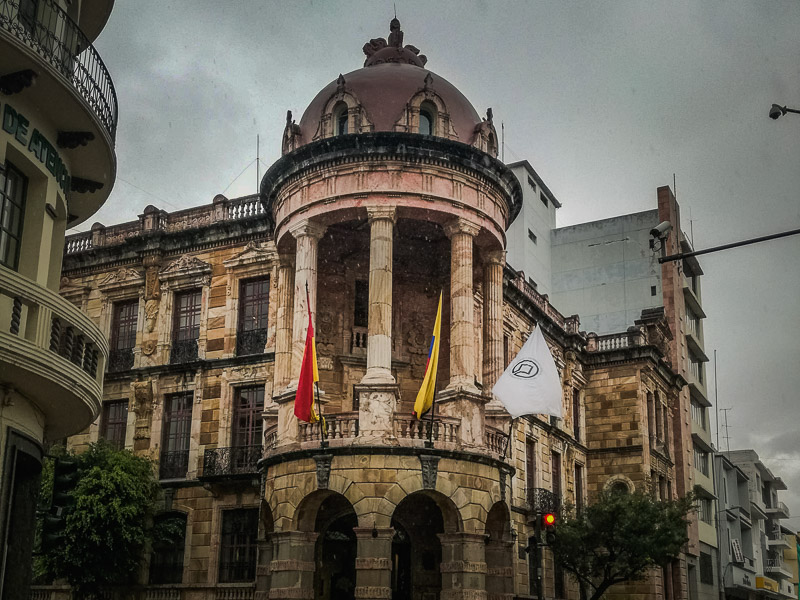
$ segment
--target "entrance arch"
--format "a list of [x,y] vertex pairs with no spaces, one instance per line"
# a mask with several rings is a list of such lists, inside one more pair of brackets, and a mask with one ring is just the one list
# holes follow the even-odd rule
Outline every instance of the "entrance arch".
[[450,500],[436,492],[422,491],[411,494],[403,499],[397,506],[392,517],[391,525],[395,530],[392,546],[392,600],[412,600],[418,598],[439,598],[442,588],[442,577],[440,567],[442,560],[442,545],[438,534],[457,532],[458,528],[458,517],[457,510]]
[[318,534],[315,546],[314,596],[318,600],[354,600],[356,577],[355,562],[357,551],[356,537],[353,528],[358,526],[357,515],[349,501],[343,495],[333,492],[320,492],[316,498],[306,497],[310,505],[300,514],[299,529],[313,530]]
[[510,515],[507,505],[503,502],[497,502],[491,508],[487,516],[486,527],[486,542],[485,555],[487,568],[486,583],[486,590],[490,596],[511,598],[513,594],[513,541],[510,534]]

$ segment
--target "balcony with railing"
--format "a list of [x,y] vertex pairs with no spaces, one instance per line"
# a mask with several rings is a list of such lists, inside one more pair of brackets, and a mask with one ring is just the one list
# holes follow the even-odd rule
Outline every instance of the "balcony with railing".
[[159,464],[159,475],[160,479],[181,479],[185,478],[188,470],[189,458],[189,450],[181,450],[179,451],[169,451],[161,452]]
[[[54,0],[40,0],[36,3],[25,3],[18,0],[0,0],[0,30],[7,32],[18,44],[35,53],[59,75],[69,83],[71,87],[93,111],[111,141],[115,139],[118,115],[118,105],[114,86],[109,73],[98,52],[80,28]],[[29,4],[33,10],[25,9]]]
[[781,551],[784,549],[790,549],[791,545],[789,541],[781,532],[780,527],[767,531],[766,544],[768,549],[776,551]]
[[108,358],[108,342],[95,324],[77,308],[54,292],[5,267],[0,265],[0,314],[5,315],[7,320],[0,324],[0,368],[7,383],[32,400],[44,414],[49,435],[55,439],[78,432],[93,421],[100,409],[105,366]]
[[133,348],[123,348],[121,349],[111,350],[109,354],[108,365],[107,371],[110,373],[115,373],[126,372],[133,368],[134,362],[134,353]]
[[229,447],[210,449],[206,449],[204,453],[203,470],[200,480],[219,480],[243,478],[257,476],[258,472],[257,463],[263,455],[263,449],[261,445],[253,446]]
[[173,341],[170,351],[170,364],[183,364],[192,362],[198,359],[198,344],[196,339],[190,339],[189,340]]
[[[97,600],[253,600],[255,596],[255,583],[221,583],[215,584],[201,583],[163,584],[143,586],[139,585],[108,589],[103,590],[96,596]],[[30,590],[29,600],[70,600],[72,596],[70,588],[65,585],[32,585]]]
[[777,501],[765,507],[765,511],[768,517],[772,519],[786,519],[790,518],[790,512],[788,506],[783,502]]
[[765,573],[766,573],[774,577],[787,578],[791,578],[792,574],[787,565],[782,558],[778,557],[764,559]]

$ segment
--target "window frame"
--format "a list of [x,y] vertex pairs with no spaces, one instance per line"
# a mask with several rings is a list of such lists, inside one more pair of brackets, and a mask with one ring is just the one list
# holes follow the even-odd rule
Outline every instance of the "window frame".
[[[171,548],[153,541],[150,557],[150,566],[148,577],[148,584],[178,584],[183,583],[183,574],[185,566],[186,540],[186,534],[188,527],[188,515],[180,511],[169,511],[155,516],[154,522],[171,518],[181,518],[183,522],[183,534],[180,540],[180,548],[176,543]],[[159,577],[154,582],[153,571],[166,571],[167,575],[173,574],[173,577]],[[156,563],[160,568],[153,569]]]
[[[0,264],[16,272],[19,268],[19,262],[22,247],[27,196],[29,181],[23,172],[7,160],[0,168]],[[13,231],[5,225],[5,216],[10,203],[18,212],[17,230]],[[10,197],[7,191],[11,174],[18,179],[21,190],[19,202]],[[16,242],[15,253],[12,262],[8,260],[3,247],[6,237],[10,238]]]
[[[126,445],[129,408],[129,401],[125,399],[111,400],[103,402],[100,429],[98,434],[99,438],[118,450],[124,449]],[[112,415],[112,410],[125,406],[121,414],[117,415]],[[113,434],[108,433],[112,430]],[[114,420],[110,419],[114,416]]]
[[[194,391],[185,391],[168,394],[164,397],[164,406],[162,420],[161,442],[159,472],[160,479],[185,479],[188,473],[194,400]],[[165,455],[174,455],[175,461],[181,463],[176,467],[175,465],[165,466],[163,459]],[[173,410],[173,402],[185,401],[188,406],[178,407]],[[183,475],[176,475],[179,471],[183,471]],[[181,441],[181,444],[173,443],[173,441]],[[184,459],[178,455],[186,455]],[[178,432],[172,429],[178,427]]]
[[[254,507],[220,509],[219,550],[217,569],[218,583],[247,583],[255,581],[256,574],[259,518],[259,509]],[[249,526],[254,529],[249,532],[226,531],[226,524],[230,530],[234,528],[227,519],[233,519],[236,514],[242,519],[238,525],[243,528]],[[235,557],[242,549],[247,556],[242,560],[225,560],[229,556]],[[247,535],[243,543],[237,543],[235,536],[242,536]],[[244,571],[243,575],[235,576],[239,573],[238,569]],[[232,538],[234,538],[234,543],[230,544]]]
[[[238,280],[239,295],[237,299],[236,356],[243,356],[263,353],[269,336],[269,321],[271,278],[268,274],[260,277],[242,278]],[[256,315],[252,318],[245,315],[251,306],[255,306]],[[248,286],[260,286],[260,290],[251,295],[247,290]],[[258,326],[252,327],[248,326],[254,322]],[[251,351],[255,348],[261,350],[256,352]]]
[[[263,419],[262,415],[265,405],[265,385],[260,385],[240,386],[234,387],[233,399],[230,442],[232,448],[251,448],[263,446]],[[255,402],[250,402],[247,407],[242,407],[241,403],[243,393],[255,393],[256,397]],[[250,443],[240,443],[236,438],[244,432]],[[247,426],[242,430],[239,425],[241,416],[247,419]]]

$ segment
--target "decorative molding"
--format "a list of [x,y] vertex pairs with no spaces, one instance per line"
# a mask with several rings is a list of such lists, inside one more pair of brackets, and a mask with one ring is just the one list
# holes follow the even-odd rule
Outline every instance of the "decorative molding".
[[483,574],[487,573],[487,564],[484,562],[474,562],[461,560],[459,561],[442,562],[440,565],[440,571],[443,573],[483,573]]
[[389,558],[369,557],[371,558],[356,558],[355,563],[355,569],[372,570],[387,570],[391,569],[391,562]]
[[269,593],[269,599],[292,599],[313,600],[315,596],[314,595],[314,588],[299,588],[295,587],[289,588],[277,588],[273,587]]
[[442,590],[440,596],[440,600],[487,600],[488,594],[485,590],[467,589],[453,589],[449,590]]
[[202,278],[204,281],[207,277],[210,281],[211,265],[193,256],[185,254],[171,263],[160,271],[159,274],[161,280],[171,280],[179,278],[187,278],[195,276],[207,276]]
[[143,275],[136,270],[126,267],[122,267],[108,274],[97,286],[106,293],[110,290],[118,288],[137,287],[142,286],[145,280]]
[[438,473],[438,463],[441,457],[427,454],[421,454],[419,458],[421,465],[423,484],[423,488],[428,489],[435,490]]
[[292,571],[309,571],[313,572],[315,569],[315,563],[312,561],[304,561],[297,559],[286,559],[282,560],[274,560],[269,563],[269,572]]
[[261,246],[252,241],[247,244],[243,250],[234,256],[224,261],[223,264],[226,269],[233,269],[254,264],[260,264],[274,262],[278,260],[278,255],[275,249],[267,246]]
[[328,489],[331,468],[332,458],[333,458],[332,454],[318,454],[313,457],[316,464],[316,470],[318,489]]
[[354,592],[354,597],[361,599],[392,599],[392,592],[391,587],[377,586],[356,586]]

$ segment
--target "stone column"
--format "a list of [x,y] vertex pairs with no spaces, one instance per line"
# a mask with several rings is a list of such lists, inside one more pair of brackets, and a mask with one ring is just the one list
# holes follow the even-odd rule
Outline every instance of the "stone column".
[[316,311],[318,244],[325,231],[325,227],[305,219],[290,230],[296,241],[296,259],[294,283],[294,304],[292,328],[292,336],[291,387],[296,388],[296,382],[299,375],[304,350],[308,319],[308,307],[306,297],[306,283],[308,287],[312,320]]
[[487,598],[486,581],[487,565],[485,561],[485,536],[481,534],[460,532],[439,534],[439,538],[442,544],[442,561],[440,567],[442,575],[442,589],[441,598],[451,600],[479,600]]
[[396,383],[391,371],[392,331],[392,298],[393,228],[396,217],[396,207],[367,207],[370,226],[369,314],[368,321],[367,370],[360,383]]
[[483,339],[483,388],[484,394],[491,398],[486,408],[487,412],[503,412],[502,404],[491,393],[492,388],[499,378],[504,369],[503,326],[503,269],[505,262],[505,254],[502,250],[486,252],[484,256]]
[[356,579],[355,598],[365,600],[383,600],[392,598],[391,581],[392,568],[391,561],[394,529],[390,527],[380,528],[353,528],[357,540]]
[[314,600],[315,545],[318,533],[314,532],[284,531],[271,534],[274,544],[274,550],[273,559],[270,564],[271,582],[270,598],[287,598],[307,600]]
[[475,369],[474,334],[473,316],[474,312],[473,277],[473,239],[480,231],[480,227],[459,217],[444,228],[446,234],[451,240],[451,320],[450,343],[450,381],[447,389],[479,393],[474,384]]
[[292,332],[295,272],[295,260],[293,255],[281,255],[279,259],[278,278],[278,301],[276,315],[275,361],[273,390],[275,395],[283,391],[289,383],[292,377],[291,369],[292,365]]

